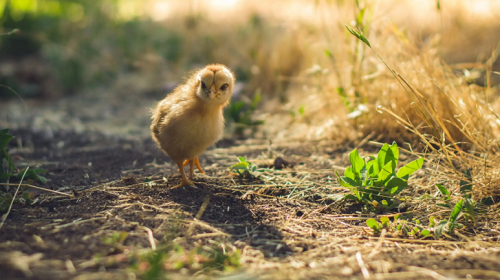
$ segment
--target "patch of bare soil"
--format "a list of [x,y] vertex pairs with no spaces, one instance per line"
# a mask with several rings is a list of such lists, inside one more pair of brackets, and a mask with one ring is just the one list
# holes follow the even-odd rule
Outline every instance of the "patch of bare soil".
[[[21,140],[13,141],[12,154],[19,165],[37,166],[48,170],[46,187],[71,193],[71,198],[36,191],[37,201],[32,207],[15,204],[0,232],[0,272],[3,279],[135,279],[140,270],[135,265],[140,255],[157,248],[180,245],[187,251],[197,248],[217,247],[241,251],[241,268],[230,274],[205,270],[200,273],[190,268],[167,268],[169,279],[225,277],[223,279],[458,279],[500,279],[500,254],[497,221],[478,220],[477,233],[462,231],[460,235],[440,240],[407,238],[392,232],[375,238],[365,223],[369,215],[360,214],[358,206],[336,201],[335,195],[345,191],[337,185],[333,171],[347,165],[349,148],[317,143],[282,143],[270,145],[267,141],[223,141],[218,148],[207,151],[200,159],[207,172],[207,176],[195,175],[195,185],[172,189],[181,181],[176,167],[148,140],[118,138],[94,133],[54,132],[50,135],[24,130],[17,130],[12,133]],[[277,163],[273,159],[280,157],[288,162],[288,168],[266,170],[255,180],[238,179],[229,173],[228,167],[236,162],[236,157],[245,155],[260,166],[274,167]],[[124,231],[126,238],[120,240],[112,239]],[[419,208],[410,202],[409,208]]]

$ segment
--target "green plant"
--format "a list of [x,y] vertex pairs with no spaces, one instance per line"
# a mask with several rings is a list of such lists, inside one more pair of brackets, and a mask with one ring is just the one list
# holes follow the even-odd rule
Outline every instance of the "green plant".
[[[10,189],[9,183],[11,179],[18,181],[25,179],[46,183],[46,179],[38,173],[46,172],[46,170],[40,169],[31,169],[28,167],[21,170],[17,169],[8,153],[7,145],[13,139],[12,135],[8,134],[8,129],[0,129],[0,185],[3,185],[5,192],[0,190],[0,212],[5,212],[11,203],[13,196],[8,192]],[[32,195],[23,188],[23,192],[20,198],[16,198],[14,202],[30,205],[33,201]]]
[[404,236],[409,237],[407,236],[424,237],[430,235],[430,230],[425,228],[421,225],[420,221],[413,218],[411,222],[405,219],[401,219],[399,214],[394,216],[394,220],[392,223],[389,218],[385,216],[380,217],[380,222],[377,222],[375,219],[371,218],[366,221],[366,223],[373,231],[374,236],[379,236],[383,228],[387,231],[400,231]]
[[[441,235],[444,230],[447,230],[449,234],[452,234],[456,228],[462,227],[464,225],[457,222],[458,220],[462,215],[461,213],[463,208],[464,199],[460,199],[454,207],[452,211],[448,220],[445,220],[441,221],[436,225],[435,221],[432,222],[433,227],[435,224],[434,234],[436,239],[438,239]],[[434,221],[434,218],[435,217],[432,217]]]
[[[11,158],[8,153],[7,144],[13,139],[12,135],[8,134],[8,129],[0,129],[0,183],[8,183],[10,178],[13,178],[17,180],[20,180],[27,168],[21,170],[17,170]],[[25,179],[29,179],[41,182],[46,184],[46,178],[38,174],[46,172],[46,170],[40,169],[28,169],[25,176]]]
[[[476,202],[472,197],[473,183],[471,174],[470,169],[466,169],[463,174],[463,178],[460,182],[460,196],[462,197],[463,203],[461,211],[464,210],[465,212],[463,214],[465,218],[471,220],[475,224],[476,222],[475,217],[475,213],[480,211],[478,206]],[[450,210],[455,207],[451,203],[451,195],[448,189],[441,184],[434,184],[443,197],[444,203],[439,203],[436,205],[450,209]]]
[[241,100],[235,102],[231,102],[226,109],[225,112],[226,119],[234,126],[234,134],[238,137],[243,137],[245,129],[250,128],[254,130],[265,121],[261,120],[256,120],[252,117],[259,104],[261,100],[261,92],[259,88],[255,94],[252,100],[249,102]]
[[343,198],[353,200],[364,205],[366,210],[371,211],[384,212],[398,205],[395,197],[408,186],[407,182],[410,175],[421,168],[424,159],[420,158],[407,164],[396,171],[396,167],[399,159],[399,152],[396,142],[391,145],[384,144],[378,153],[376,157],[370,156],[367,162],[359,156],[357,149],[354,149],[349,156],[351,166],[345,169],[344,176],[340,176],[336,170],[335,172],[340,185],[350,190],[351,193],[347,195]]
[[305,111],[305,106],[304,105],[300,106],[297,110],[298,111],[295,111],[291,109],[290,108],[289,112],[292,116],[294,118],[298,116],[298,117],[302,117]]
[[256,165],[248,161],[247,161],[246,157],[237,157],[239,162],[230,167],[231,172],[236,172],[236,173],[240,178],[249,179],[255,178],[259,176],[259,173],[263,172],[265,169],[260,168]]

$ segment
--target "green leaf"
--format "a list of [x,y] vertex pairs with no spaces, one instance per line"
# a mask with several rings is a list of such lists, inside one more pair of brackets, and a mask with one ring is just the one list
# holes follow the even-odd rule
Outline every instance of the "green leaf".
[[393,177],[389,179],[385,185],[385,189],[390,191],[389,192],[393,195],[397,195],[398,194],[406,188],[408,187],[407,181],[397,177]]
[[469,215],[471,218],[475,226],[476,223],[475,218],[474,204],[474,200],[471,198],[465,198],[464,200],[464,204],[465,210]]
[[360,179],[361,178],[361,174],[360,173],[364,166],[365,166],[365,162],[364,161],[359,155],[357,149],[355,149],[350,153],[349,157],[352,167],[352,171],[354,174],[356,179]]
[[345,171],[344,172],[344,176],[349,178],[353,180],[355,180],[355,175],[352,170],[352,167],[347,167]]
[[377,178],[378,175],[380,171],[380,168],[377,160],[376,158],[369,161],[368,160],[367,167],[369,176],[373,178]]
[[425,229],[419,234],[422,236],[426,236],[432,233],[427,229]]
[[333,58],[333,55],[331,51],[327,50],[324,51],[325,56],[330,57],[328,58]]
[[399,152],[398,147],[396,142],[392,142],[394,143],[390,146],[390,150],[392,153],[392,155],[396,161],[397,163],[399,160]]
[[458,218],[460,213],[461,213],[463,206],[463,199],[462,199],[458,201],[453,210],[448,221],[451,223],[455,223],[456,222]]
[[380,220],[382,224],[383,228],[388,229],[389,229],[389,227],[390,221],[388,217],[384,216],[383,216],[379,218],[381,219]]
[[378,230],[378,224],[376,220],[372,218],[370,218],[366,220],[366,224],[371,228],[375,230]]
[[379,167],[384,167],[386,166],[388,162],[393,161],[395,162],[393,163],[391,173],[394,173],[398,161],[399,153],[397,149],[397,145],[394,143],[393,145],[389,146],[388,144],[384,144],[380,150],[377,156],[377,160],[379,165]]
[[434,227],[436,222],[436,218],[433,216],[432,215],[429,219],[429,225],[430,227]]
[[421,168],[423,164],[424,158],[420,158],[416,160],[415,160],[400,168],[397,173],[397,176],[406,180],[408,180],[409,176]]
[[231,167],[231,170],[247,170],[248,168],[248,163],[246,162],[241,162],[237,163]]
[[444,196],[445,200],[450,200],[450,193],[443,185],[439,184],[435,184],[435,185],[443,196]]
[[448,224],[448,221],[444,220],[440,222],[437,226],[434,231],[435,237],[435,239],[439,239],[440,235],[441,237],[442,232],[447,224]]
[[395,162],[391,161],[384,166],[378,175],[378,177],[377,181],[380,182],[385,182],[393,175],[392,171],[393,169],[394,163]]
[[357,29],[352,28],[346,25],[345,24],[346,29],[353,35],[357,38],[362,41],[371,48],[371,46],[369,42],[361,31]]
[[377,156],[378,165],[380,168],[384,167],[387,163],[386,159],[385,161],[387,155],[387,151],[388,151],[390,147],[389,146],[386,142],[381,148],[378,153]]
[[40,173],[44,173],[47,171],[43,169],[29,169],[26,171],[26,169],[24,169],[15,174],[16,178],[16,179],[21,180],[22,177],[25,172],[27,173],[23,176],[25,176],[25,179],[30,179],[36,181],[43,182],[41,183],[46,183],[46,178],[38,174]]
[[347,177],[341,177],[339,180],[339,184],[344,187],[352,189],[353,188],[359,187],[358,182],[355,181]]
[[9,134],[7,134],[8,130],[9,129],[2,129],[4,130],[0,130],[0,150],[4,150],[9,142],[12,140],[13,136]]

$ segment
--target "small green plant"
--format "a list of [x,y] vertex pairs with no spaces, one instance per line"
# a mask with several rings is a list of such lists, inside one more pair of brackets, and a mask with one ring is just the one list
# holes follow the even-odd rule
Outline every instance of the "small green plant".
[[359,156],[357,149],[354,149],[349,156],[351,166],[346,169],[342,177],[335,171],[340,185],[350,190],[351,193],[347,195],[343,198],[353,200],[364,205],[366,211],[384,212],[387,211],[398,205],[397,204],[396,196],[407,187],[409,176],[421,168],[424,159],[420,158],[407,164],[396,171],[396,167],[399,159],[399,152],[396,142],[391,145],[384,144],[378,153],[377,157],[370,156],[367,162]]
[[394,220],[392,223],[389,218],[385,216],[380,217],[380,222],[377,222],[375,219],[371,218],[366,221],[366,223],[373,231],[374,236],[377,236],[381,234],[382,229],[385,229],[387,231],[397,231],[401,232],[404,236],[409,237],[407,236],[424,237],[430,235],[430,230],[425,228],[421,225],[420,221],[413,218],[411,222],[405,219],[401,219],[399,214],[394,216]]
[[449,234],[453,234],[453,233],[456,228],[463,227],[463,224],[457,223],[458,219],[463,215],[461,214],[463,207],[464,199],[460,199],[457,203],[453,209],[448,220],[444,220],[439,222],[439,223],[436,222],[434,217],[430,217],[434,220],[431,222],[432,226],[435,226],[434,233],[436,239],[437,239],[441,236],[443,231],[447,230]]
[[[7,145],[13,139],[12,135],[8,134],[8,129],[0,129],[0,185],[3,185],[3,190],[0,190],[0,213],[6,211],[11,203],[13,196],[8,191],[10,190],[10,186],[9,182],[13,179],[13,181],[20,181],[22,178],[34,181],[38,181],[43,183],[47,182],[45,178],[38,173],[46,172],[46,170],[40,169],[34,169],[26,168],[21,170],[17,169],[8,153]],[[20,197],[15,199],[15,202],[22,204],[29,205],[33,204],[33,199],[32,194],[28,193],[23,187],[23,192]]]
[[[472,221],[475,225],[476,222],[475,217],[475,213],[479,212],[478,206],[476,202],[472,197],[473,184],[472,177],[470,170],[466,169],[463,174],[463,178],[460,182],[460,195],[462,198],[462,207],[460,211],[464,210],[463,216],[467,219]],[[451,202],[451,195],[448,189],[441,184],[436,184],[435,186],[441,194],[443,198],[443,203],[438,203],[439,206],[450,209],[455,209]]]
[[226,109],[225,112],[226,119],[234,126],[234,134],[238,137],[243,137],[245,129],[250,128],[254,130],[265,121],[261,120],[255,120],[253,115],[259,104],[261,100],[261,91],[257,90],[252,100],[248,102],[241,100],[235,102],[231,102]]
[[291,109],[290,108],[289,112],[292,116],[294,118],[298,117],[302,117],[305,111],[305,106],[303,105],[301,106],[296,110],[298,111],[295,111]]
[[239,162],[230,167],[230,170],[238,175],[238,177],[245,179],[251,179],[255,178],[259,176],[259,173],[263,172],[265,169],[260,168],[256,165],[248,161],[247,161],[246,157],[237,157]]

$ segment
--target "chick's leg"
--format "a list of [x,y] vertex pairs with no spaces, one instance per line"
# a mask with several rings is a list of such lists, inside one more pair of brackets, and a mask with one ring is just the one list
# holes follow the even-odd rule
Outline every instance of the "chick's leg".
[[[196,159],[189,160],[185,160],[183,164],[183,167],[187,165],[188,164],[192,163],[194,160],[194,162],[196,165],[196,166],[201,174],[205,174],[205,173],[202,168],[199,161],[198,157],[194,158]],[[192,180],[192,177],[191,178]]]
[[194,160],[190,160],[189,162],[190,166],[190,177],[188,178],[193,179],[194,173]]
[[176,161],[177,166],[178,165],[180,173],[181,173],[181,183],[178,185],[172,188],[173,189],[183,186],[189,185],[193,185],[193,184],[187,177],[184,170],[183,162],[181,161]]
[[196,165],[200,173],[205,174],[205,173],[201,167],[198,157],[197,156],[194,160],[194,162]]

